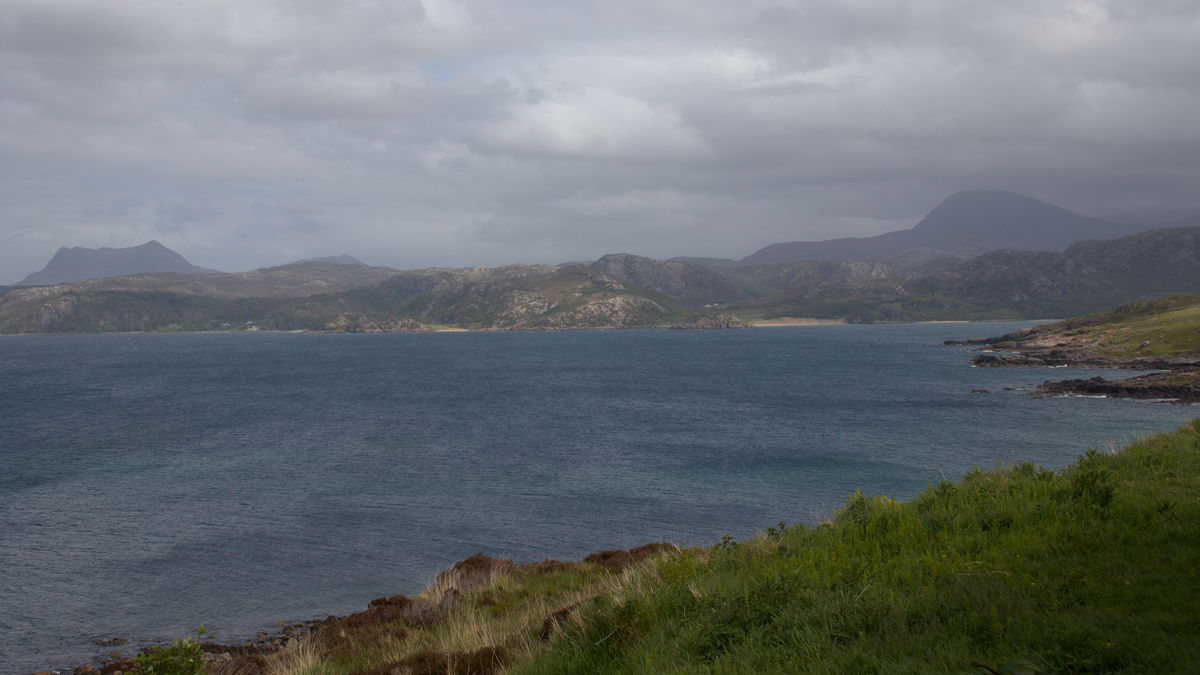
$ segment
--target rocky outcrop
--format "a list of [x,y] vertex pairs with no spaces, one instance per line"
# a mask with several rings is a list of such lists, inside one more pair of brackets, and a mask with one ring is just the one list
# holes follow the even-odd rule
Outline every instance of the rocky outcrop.
[[726,277],[718,272],[698,264],[676,261],[664,261],[622,253],[606,255],[592,264],[590,268],[619,281],[675,297],[688,304],[722,303],[749,297]]
[[585,328],[618,329],[650,327],[656,325],[668,311],[656,301],[633,295],[616,295],[616,296],[588,299],[583,303],[561,312],[551,313],[516,322],[504,327],[515,329],[546,329],[555,330]]
[[1101,377],[1095,377],[1087,379],[1072,379],[1061,381],[1046,381],[1037,388],[1037,393],[1043,395],[1100,396],[1118,398],[1157,399],[1170,399],[1186,402],[1200,401],[1200,370],[1191,369],[1182,371],[1155,373],[1119,380],[1111,380]]
[[[1197,313],[1200,297],[1174,296],[1146,302],[1126,304],[1114,310],[1041,325],[995,337],[945,342],[952,345],[983,345],[983,351],[971,360],[976,367],[1069,367],[1157,370],[1166,371],[1117,380],[1100,377],[1043,382],[1034,395],[1077,395],[1153,399],[1200,400],[1200,354],[1196,350]],[[1152,339],[1161,353],[1152,353]]]
[[429,327],[413,319],[407,318],[397,318],[376,320],[360,314],[350,313],[342,313],[322,327],[321,331],[330,332],[355,333],[386,333],[430,331]]
[[735,329],[750,328],[751,324],[732,314],[718,313],[705,313],[684,321],[670,325],[670,329],[699,329],[703,330],[714,329]]

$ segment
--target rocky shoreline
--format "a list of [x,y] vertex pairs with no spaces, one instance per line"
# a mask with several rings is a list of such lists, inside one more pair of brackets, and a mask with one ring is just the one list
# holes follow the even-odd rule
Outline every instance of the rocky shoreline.
[[944,341],[945,345],[978,345],[981,352],[970,360],[975,367],[1064,367],[1159,371],[1123,379],[1110,379],[1099,377],[1044,381],[1032,391],[1032,396],[1080,396],[1164,400],[1188,403],[1200,401],[1200,354],[1192,354],[1117,356],[1106,354],[1080,340],[1072,340],[1069,335],[1054,341],[1036,327],[996,337]]

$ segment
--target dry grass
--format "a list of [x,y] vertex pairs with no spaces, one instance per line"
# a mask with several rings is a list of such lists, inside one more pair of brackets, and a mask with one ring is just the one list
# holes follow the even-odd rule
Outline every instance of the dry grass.
[[652,545],[636,549],[606,551],[579,562],[546,561],[524,564],[477,554],[440,573],[428,587],[412,597],[396,596],[374,600],[365,611],[332,621],[312,634],[256,661],[230,662],[211,670],[231,675],[244,672],[271,675],[329,675],[354,672],[368,675],[439,673],[497,673],[543,649],[549,639],[569,627],[578,628],[578,609],[600,595],[617,601],[645,591],[654,581],[654,557],[679,550],[671,545]]

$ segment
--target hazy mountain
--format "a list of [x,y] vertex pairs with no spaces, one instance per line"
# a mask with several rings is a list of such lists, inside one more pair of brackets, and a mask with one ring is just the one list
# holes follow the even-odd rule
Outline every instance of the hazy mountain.
[[228,298],[296,298],[321,293],[333,293],[378,283],[402,272],[397,269],[322,262],[308,262],[264,268],[246,272],[205,274],[151,273],[74,282],[66,285],[77,290],[159,292],[165,292]]
[[368,267],[367,264],[349,255],[339,255],[337,256],[329,256],[300,260],[289,264],[323,263],[349,265]]
[[182,256],[153,240],[139,246],[124,248],[107,248],[91,249],[79,247],[60,248],[43,270],[30,274],[16,285],[20,286],[47,285],[125,275],[166,272],[193,275],[219,274],[221,272],[192,265]]
[[1200,293],[1200,226],[1153,230],[1113,240],[1078,241],[1063,252],[996,250],[962,262],[950,271],[906,279],[890,278],[874,281],[801,283],[772,296],[733,305],[734,309],[764,316],[806,316],[871,321],[988,318],[1050,318],[1093,312],[1115,305],[1167,295]]
[[1163,226],[1107,221],[1084,216],[1025,195],[995,190],[971,190],[951,195],[928,214],[913,228],[865,238],[843,238],[813,242],[796,242],[772,244],[745,258],[742,262],[766,263],[847,258],[898,261],[905,258],[925,260],[944,255],[974,255],[995,249],[1062,251],[1073,242],[1092,239],[1111,239]]

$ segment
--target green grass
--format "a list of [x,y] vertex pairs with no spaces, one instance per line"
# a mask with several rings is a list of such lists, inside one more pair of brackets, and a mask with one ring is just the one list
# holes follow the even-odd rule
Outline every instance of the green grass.
[[1127,304],[1112,311],[1089,315],[1039,327],[1039,333],[1060,333],[1067,336],[1078,337],[1094,342],[1098,351],[1110,356],[1133,356],[1144,355],[1163,356],[1184,353],[1200,353],[1200,296],[1171,296],[1150,301]]
[[1175,432],[1138,442],[1115,454],[1091,451],[1065,471],[1049,471],[1026,464],[999,470],[973,472],[958,483],[940,483],[907,504],[855,494],[830,524],[779,528],[745,543],[728,542],[663,559],[627,580],[625,586],[588,602],[574,626],[512,669],[516,673],[629,672],[984,673],[973,661],[1003,672],[1200,673],[1196,639],[1200,632],[1200,428],[1199,419]]

